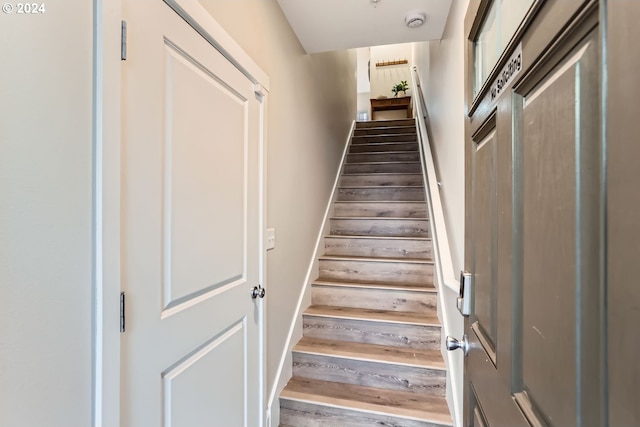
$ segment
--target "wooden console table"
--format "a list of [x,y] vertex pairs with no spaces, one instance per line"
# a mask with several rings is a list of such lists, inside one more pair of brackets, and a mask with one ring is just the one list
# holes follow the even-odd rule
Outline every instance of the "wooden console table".
[[412,114],[411,103],[411,96],[406,96],[404,97],[398,97],[378,99],[370,99],[371,105],[371,119],[375,121],[375,111],[396,110],[407,110],[407,118],[411,118]]

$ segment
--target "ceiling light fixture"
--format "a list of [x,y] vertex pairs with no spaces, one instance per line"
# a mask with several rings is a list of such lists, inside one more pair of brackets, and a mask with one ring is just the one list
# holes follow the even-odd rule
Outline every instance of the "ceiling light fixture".
[[369,0],[370,4],[375,8],[376,7],[380,4],[382,0]]
[[412,28],[417,28],[423,25],[426,19],[426,18],[425,14],[418,12],[412,12],[408,14],[407,14],[405,18],[405,23],[407,27]]

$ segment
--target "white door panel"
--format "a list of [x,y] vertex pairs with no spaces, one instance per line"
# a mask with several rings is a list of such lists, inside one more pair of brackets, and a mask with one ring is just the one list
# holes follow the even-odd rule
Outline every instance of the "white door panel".
[[[164,204],[163,211],[165,308],[226,283],[236,282],[246,277],[245,269],[247,250],[246,227],[246,197],[248,188],[247,147],[248,100],[240,94],[227,88],[206,70],[202,70],[193,58],[189,58],[167,45],[166,68],[167,73],[166,126],[163,175]],[[224,261],[213,264],[212,260]]]
[[259,341],[261,302],[251,299],[250,290],[258,285],[260,248],[259,161],[261,99],[254,94],[254,84],[162,1],[126,1],[125,15],[128,25],[128,59],[123,64],[123,282],[126,293],[127,326],[122,342],[122,427],[260,426],[262,380]]

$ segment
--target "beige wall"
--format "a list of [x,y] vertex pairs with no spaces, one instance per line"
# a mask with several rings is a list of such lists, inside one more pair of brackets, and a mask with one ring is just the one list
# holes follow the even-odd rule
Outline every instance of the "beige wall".
[[46,13],[39,15],[0,14],[0,49],[3,65],[0,69],[0,289],[3,307],[0,311],[0,426],[91,426],[91,408],[92,194],[92,1],[68,0],[63,2],[46,3]]
[[419,69],[432,129],[436,167],[442,187],[441,191],[444,211],[451,248],[454,271],[462,270],[464,259],[464,137],[465,115],[464,86],[464,18],[469,0],[454,0],[442,40],[414,44],[414,60]]
[[270,77],[271,85],[268,102],[267,193],[267,227],[276,228],[276,248],[267,255],[268,280],[267,287],[267,387],[271,390],[295,312],[297,302],[314,249],[316,240],[351,122],[356,116],[356,50],[340,52],[306,55],[275,0],[200,0],[219,23]]

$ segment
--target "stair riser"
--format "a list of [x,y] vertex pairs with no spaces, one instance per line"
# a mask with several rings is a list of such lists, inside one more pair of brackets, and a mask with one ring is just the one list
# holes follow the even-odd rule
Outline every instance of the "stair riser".
[[380,283],[406,284],[411,285],[424,285],[433,284],[433,264],[427,264],[408,263],[394,262],[372,262],[345,260],[320,260],[319,265],[319,277],[323,280],[357,280],[361,282]]
[[350,384],[416,393],[426,393],[438,396],[445,396],[445,371],[439,370],[365,361],[320,355],[293,352],[293,375],[297,377]]
[[372,121],[362,121],[356,123],[356,129],[369,128],[385,127],[400,126],[415,126],[415,122],[414,119],[394,119],[396,120]]
[[427,422],[400,418],[367,412],[358,411],[290,400],[280,398],[280,404],[281,408],[280,415],[280,420],[281,426],[302,427],[369,427],[373,426],[396,427],[442,427],[441,425]]
[[417,141],[417,136],[414,132],[409,134],[389,135],[377,136],[373,135],[355,136],[352,139],[352,144],[384,143],[395,142],[413,142]]
[[415,126],[400,126],[398,127],[370,128],[357,128],[353,131],[355,136],[376,135],[407,134],[414,134],[416,130],[415,131]]
[[374,344],[430,350],[440,349],[441,329],[437,326],[431,326],[378,322],[338,318],[303,315],[303,334],[308,337]]
[[325,255],[348,255],[353,256],[376,257],[394,258],[401,259],[405,258],[420,259],[432,259],[433,255],[432,250],[432,242],[429,240],[417,240],[381,239],[369,238],[365,239],[332,237],[325,237]]
[[423,185],[422,175],[418,174],[369,174],[367,175],[346,175],[341,178],[340,185],[344,187],[365,186],[415,186],[422,187]]
[[389,290],[359,287],[346,287],[320,286],[314,285],[312,288],[312,304],[317,305],[335,306],[395,311],[424,312],[436,310],[437,298],[436,294],[432,293],[400,290]]
[[425,191],[423,187],[367,187],[365,188],[339,188],[337,198],[338,201],[425,201]]
[[353,219],[333,218],[331,221],[331,234],[355,236],[377,236],[400,237],[429,237],[429,225],[427,220],[393,219]]
[[419,145],[415,142],[403,142],[401,143],[385,143],[363,144],[352,144],[350,147],[349,152],[354,154],[358,153],[381,152],[385,152],[389,151],[396,152],[402,151],[417,152],[419,149]]
[[390,163],[360,163],[344,164],[344,174],[357,174],[380,173],[421,173],[421,164],[418,162],[392,162]]
[[382,162],[415,162],[420,161],[420,156],[418,152],[392,152],[388,153],[365,153],[347,154],[347,164],[359,163]]
[[389,203],[361,203],[356,202],[352,203],[335,203],[334,215],[338,217],[377,217],[382,218],[386,217],[395,218],[427,218],[426,203],[417,203],[413,202],[405,203],[401,202]]

